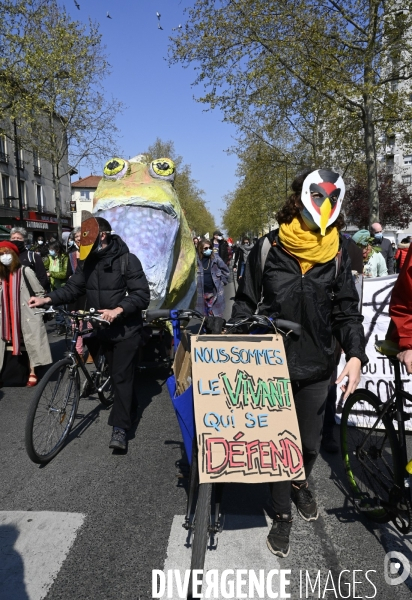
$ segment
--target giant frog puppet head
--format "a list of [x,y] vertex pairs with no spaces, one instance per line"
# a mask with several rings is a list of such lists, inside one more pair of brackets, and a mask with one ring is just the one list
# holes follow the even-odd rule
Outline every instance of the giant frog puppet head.
[[129,160],[114,157],[106,163],[103,170],[103,176],[94,195],[93,210],[94,216],[104,218],[111,224],[112,230],[126,242],[130,251],[140,259],[150,287],[151,297],[150,308],[186,308],[192,305],[196,291],[196,263],[195,252],[189,228],[173,186],[175,174],[175,167],[173,161],[167,158],[157,159],[148,164],[145,156],[138,156]]

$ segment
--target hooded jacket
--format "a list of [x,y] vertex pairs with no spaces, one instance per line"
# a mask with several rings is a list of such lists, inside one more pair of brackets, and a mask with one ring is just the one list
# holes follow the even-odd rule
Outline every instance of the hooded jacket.
[[[228,243],[223,239],[219,240],[217,240],[218,242],[218,254],[223,261],[227,264],[229,260],[228,245]],[[212,245],[212,249],[214,249],[215,238],[214,240],[214,237],[211,243]]]
[[[331,376],[335,366],[334,353],[337,339],[346,354],[346,360],[356,356],[365,365],[368,361],[365,351],[365,342],[363,326],[363,318],[358,309],[359,299],[352,276],[352,268],[344,238],[340,235],[340,244],[342,256],[338,273],[336,273],[337,263],[335,259],[323,264],[316,264],[303,276],[299,261],[284,249],[278,237],[278,230],[274,230],[260,239],[250,253],[246,264],[244,276],[236,294],[232,312],[231,322],[257,313],[301,323],[302,332],[299,338],[289,336],[284,339],[291,381],[314,381],[325,380]],[[261,264],[261,251],[265,237],[269,239],[271,246],[264,265]]]
[[392,320],[392,327],[389,328],[388,335],[393,341],[399,344],[400,350],[412,349],[412,243],[408,250],[403,267],[396,281],[392,292],[389,310],[389,313]]
[[[49,294],[54,305],[73,303],[84,294],[86,294],[86,310],[92,307],[97,310],[123,308],[123,313],[107,328],[101,329],[100,336],[114,340],[126,339],[137,332],[141,328],[142,322],[141,311],[148,307],[150,300],[150,293],[148,284],[139,259],[133,254],[129,253],[128,247],[118,235],[112,235],[111,240],[107,247],[99,251],[95,250],[91,252],[87,259],[78,265],[75,273],[67,282],[65,286]],[[121,256],[128,253],[127,268],[123,276],[122,272],[122,263]]]
[[394,260],[397,261],[397,273],[398,271],[399,273],[402,268],[406,258],[409,249],[410,243],[399,243],[397,250],[394,257]]

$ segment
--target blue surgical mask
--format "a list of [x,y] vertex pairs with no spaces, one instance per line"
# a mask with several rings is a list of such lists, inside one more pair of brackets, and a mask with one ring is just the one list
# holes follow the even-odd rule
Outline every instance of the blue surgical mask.
[[207,257],[211,256],[212,252],[212,250],[210,249],[206,249],[208,250],[204,250],[203,255]]
[[50,256],[54,257],[56,254],[57,253],[53,250],[50,250],[49,252]]
[[383,237],[383,233],[381,232],[377,233],[374,233],[374,238],[377,240],[381,240]]
[[300,213],[302,218],[304,222],[311,231],[316,231],[320,229],[313,219],[312,216],[305,206],[304,208],[300,210]]

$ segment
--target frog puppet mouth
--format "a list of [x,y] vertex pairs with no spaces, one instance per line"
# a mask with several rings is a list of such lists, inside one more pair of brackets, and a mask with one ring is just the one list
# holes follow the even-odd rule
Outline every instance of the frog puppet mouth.
[[117,205],[100,211],[98,202],[94,209],[94,215],[105,218],[111,225],[113,232],[120,236],[129,248],[130,252],[136,255],[140,260],[150,287],[151,299],[150,308],[160,308],[167,293],[167,288],[171,281],[174,262],[174,250],[179,227],[179,219],[174,207],[169,203],[158,203],[145,201],[140,203]]

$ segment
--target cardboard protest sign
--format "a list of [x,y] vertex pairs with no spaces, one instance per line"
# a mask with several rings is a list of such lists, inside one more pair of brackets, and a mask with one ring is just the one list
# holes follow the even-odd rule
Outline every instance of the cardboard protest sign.
[[[386,402],[394,392],[394,375],[393,368],[388,358],[379,353],[375,348],[376,341],[385,339],[390,320],[389,313],[389,304],[393,288],[398,275],[390,275],[382,278],[363,278],[363,294],[361,311],[364,317],[364,326],[366,345],[366,353],[369,359],[369,363],[363,367],[359,388],[365,388],[377,395],[381,402]],[[362,405],[359,405],[356,417],[360,426],[370,427],[376,420],[372,417],[362,413]],[[339,423],[343,407],[343,394],[338,388],[336,411],[336,419]],[[412,393],[412,382],[402,366],[403,382],[404,388],[407,392]],[[337,370],[340,375],[346,363],[343,353]],[[412,414],[412,404],[405,400],[405,411]],[[404,422],[406,429],[412,430],[412,420]]]
[[192,338],[191,354],[192,358],[192,375],[196,426],[199,455],[200,483],[216,481],[254,483],[301,479],[305,478],[300,436],[282,337],[278,335],[251,336],[233,335],[205,335]]

